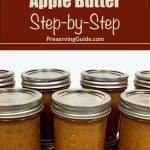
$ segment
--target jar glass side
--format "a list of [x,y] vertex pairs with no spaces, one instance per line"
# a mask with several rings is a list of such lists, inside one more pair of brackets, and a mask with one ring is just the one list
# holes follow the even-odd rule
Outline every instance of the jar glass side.
[[118,150],[137,150],[135,149],[144,150],[149,150],[150,148],[150,121],[148,121],[131,117],[122,113],[121,117],[120,130],[120,137],[119,141]]
[[105,135],[106,125],[107,118],[103,118],[95,120],[78,120],[68,119],[61,117],[60,117],[57,115],[55,115],[54,120],[55,120],[54,125],[55,123],[55,135],[56,141],[55,146],[56,150],[78,150],[76,149],[85,150],[93,149],[96,150],[103,150],[104,148]]
[[44,108],[41,114],[41,137],[42,141],[53,142],[54,138],[54,117],[52,111],[51,112],[50,108],[52,101],[52,93],[53,95],[54,91],[47,90],[45,91],[40,91],[42,94],[42,99],[44,103]]
[[21,147],[21,150],[40,150],[40,116],[41,115],[37,114],[36,115],[24,118],[17,119],[5,120],[0,119],[0,149],[7,149],[20,150]]
[[58,89],[44,90],[37,90],[42,93],[42,99],[44,104],[44,108],[41,114],[41,140],[43,144],[43,147],[52,147],[54,146],[53,142],[54,144],[54,116],[52,111],[51,110],[52,98],[52,94],[57,91],[60,90],[69,88],[69,86],[66,87]]
[[112,91],[103,91],[110,95],[111,99],[111,109],[112,109],[111,113],[108,117],[107,123],[106,134],[106,141],[112,141],[116,139],[118,139],[119,126],[120,122],[120,112],[118,108],[118,105],[120,101],[120,95],[123,91],[124,92],[125,89],[118,89],[120,90]]
[[[110,95],[111,99],[111,112],[109,116],[108,117],[107,121],[106,136],[106,142],[112,141],[118,139],[119,126],[120,120],[120,112],[118,108],[118,105],[120,101],[120,94],[126,90],[126,88],[114,89],[102,89],[92,88],[92,89],[98,90],[106,93]],[[91,89],[91,88],[86,86],[82,85],[82,87],[88,89],[86,88],[90,89]]]

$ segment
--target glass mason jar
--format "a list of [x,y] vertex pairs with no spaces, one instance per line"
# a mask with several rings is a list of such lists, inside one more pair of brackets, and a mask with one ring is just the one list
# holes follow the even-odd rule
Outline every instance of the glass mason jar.
[[121,104],[120,102],[119,108],[121,112],[121,116],[120,133],[119,145],[118,150],[150,150],[150,90],[135,90],[133,91],[125,92],[121,94]]
[[146,70],[148,71],[142,71],[136,72],[135,77],[134,84],[136,89],[150,89],[150,71]]
[[54,119],[55,127],[55,135],[56,141],[55,146],[55,150],[103,150],[104,148],[105,134],[107,117],[109,114],[111,110],[110,96],[105,93],[93,90],[83,89],[73,89],[71,90],[62,90],[57,92],[52,95],[53,100],[51,108],[55,115]]
[[39,92],[33,90],[23,89],[3,88],[5,89],[0,89],[0,149],[3,150],[40,150],[40,113],[43,109],[42,96]]
[[0,70],[0,88],[10,88],[14,87],[15,83],[14,78],[14,72],[13,71],[5,70]]
[[52,112],[50,108],[52,99],[52,94],[57,91],[59,90],[68,88],[70,85],[70,74],[69,72],[65,70],[53,69],[35,69],[37,70],[32,70],[26,71],[22,73],[22,86],[28,88],[37,90],[41,92],[42,93],[42,97],[44,104],[44,110],[42,111],[41,118],[41,134],[42,150],[50,149],[54,149],[54,117]]
[[81,85],[83,88],[94,89],[105,92],[111,96],[111,106],[112,110],[111,113],[108,118],[107,125],[105,143],[105,149],[116,149],[118,139],[119,123],[120,117],[120,113],[118,107],[118,106],[120,99],[120,95],[127,87],[128,79],[128,75],[125,73],[116,71],[108,70],[85,70],[87,71],[82,71],[81,76]]

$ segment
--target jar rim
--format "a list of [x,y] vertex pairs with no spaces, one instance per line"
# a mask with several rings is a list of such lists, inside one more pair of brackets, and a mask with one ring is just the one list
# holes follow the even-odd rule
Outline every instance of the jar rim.
[[150,120],[150,90],[139,89],[137,90],[127,91],[122,93],[121,96],[121,101],[119,105],[119,107],[120,111],[132,117],[138,118],[141,119]]
[[85,70],[81,72],[81,85],[89,87],[97,88],[108,89],[113,89],[126,88],[128,85],[128,75],[126,73],[113,70],[102,70],[93,69],[89,70]]
[[60,88],[64,87],[69,86],[71,81],[70,80],[70,75],[69,71],[60,69],[33,69],[35,70],[30,70],[26,71],[21,74],[22,80],[22,86],[26,88],[39,89],[49,89]]
[[14,119],[26,117],[34,115],[42,111],[43,108],[42,95],[40,92],[33,90],[22,88],[2,88],[4,89],[0,89],[0,119]]
[[0,87],[8,86],[11,85],[15,84],[14,76],[14,72],[10,70],[0,70]]
[[[86,120],[89,119],[96,119],[105,117],[110,113],[111,109],[111,99],[109,95],[103,92],[98,91],[89,89],[64,89],[66,90],[61,90],[56,92],[52,95],[52,99],[53,99],[51,108],[53,112],[59,116],[65,117],[65,118]],[[65,97],[66,95],[66,99]]]
[[139,71],[135,73],[134,85],[138,87],[149,88],[150,88],[150,70],[142,70],[144,71]]

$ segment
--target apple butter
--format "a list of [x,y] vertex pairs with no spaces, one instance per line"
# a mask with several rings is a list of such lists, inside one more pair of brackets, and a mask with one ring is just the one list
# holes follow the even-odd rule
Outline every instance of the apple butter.
[[42,97],[41,93],[33,90],[26,89],[22,89],[4,88],[5,89],[0,89],[0,149],[3,150],[40,150],[41,145],[40,144],[40,114],[43,108]]
[[103,150],[104,148],[105,135],[106,125],[107,118],[110,113],[111,109],[111,103],[110,99],[111,99],[109,95],[105,93],[93,90],[83,89],[74,89],[70,90],[62,90],[57,92],[52,95],[53,100],[52,105],[52,110],[54,113],[55,135],[56,141],[55,146],[55,150]]

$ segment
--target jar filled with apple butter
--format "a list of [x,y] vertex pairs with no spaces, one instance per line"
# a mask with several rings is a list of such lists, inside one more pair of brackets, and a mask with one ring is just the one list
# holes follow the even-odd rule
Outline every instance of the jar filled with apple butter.
[[140,71],[136,72],[135,77],[134,84],[137,90],[138,89],[150,89],[150,69],[149,71],[147,70],[143,71]]
[[62,90],[57,92],[52,95],[53,100],[51,109],[54,113],[55,135],[56,141],[55,146],[55,150],[104,150],[105,135],[107,118],[110,113],[111,109],[111,103],[110,99],[111,99],[109,95],[105,93],[93,90],[87,89],[72,89],[68,90]]
[[0,89],[0,149],[3,150],[39,150],[41,149],[40,136],[40,114],[44,106],[43,107],[42,97],[41,93],[37,91],[26,89],[25,89],[4,88]]
[[13,71],[5,70],[0,70],[0,88],[10,88],[14,87],[15,83],[14,76],[14,72]]
[[44,150],[54,149],[54,117],[52,112],[50,108],[51,106],[52,98],[52,94],[57,91],[60,90],[68,88],[70,85],[70,74],[69,72],[65,70],[55,69],[34,69],[36,70],[31,70],[23,72],[22,75],[22,86],[26,88],[34,89],[39,91],[42,93],[42,97],[44,104],[44,110],[42,111],[41,118],[41,141],[42,145],[41,149]]
[[120,136],[118,150],[150,150],[150,90],[141,89],[137,89],[139,90],[136,90],[125,92],[121,94],[121,101],[119,105],[119,108],[121,112],[120,134]]
[[116,149],[118,141],[119,128],[120,114],[118,107],[118,106],[120,99],[120,94],[126,90],[128,83],[128,76],[126,73],[110,70],[85,70],[87,71],[82,71],[81,76],[81,85],[83,88],[94,89],[105,92],[106,93],[110,95],[111,99],[111,106],[112,110],[111,113],[108,118],[107,123],[106,135],[105,142],[105,148],[106,150],[111,149]]

